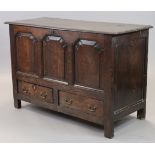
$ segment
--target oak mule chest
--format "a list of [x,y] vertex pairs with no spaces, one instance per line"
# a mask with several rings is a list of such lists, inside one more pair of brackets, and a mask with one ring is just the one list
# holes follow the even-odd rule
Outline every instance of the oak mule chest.
[[114,122],[125,116],[137,111],[137,118],[141,119],[145,118],[146,108],[146,95],[147,73],[148,37],[148,31],[151,26],[145,25],[138,25],[114,23],[79,21],[65,19],[49,18],[39,18],[35,19],[25,20],[20,21],[8,22],[10,30],[11,56],[14,103],[15,108],[21,108],[21,100],[37,104],[43,107],[62,113],[104,126],[104,136],[112,139],[114,130]]

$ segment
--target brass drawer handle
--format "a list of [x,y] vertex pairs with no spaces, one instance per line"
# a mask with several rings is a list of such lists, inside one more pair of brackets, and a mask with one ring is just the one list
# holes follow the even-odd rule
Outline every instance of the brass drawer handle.
[[33,90],[35,91],[36,89],[36,85],[32,85]]
[[47,93],[43,92],[41,92],[40,95],[42,99],[46,99],[47,95]]
[[23,93],[28,94],[28,89],[24,88],[22,89]]
[[73,104],[72,103],[72,99],[65,99],[65,103],[69,105]]
[[91,112],[95,112],[96,110],[96,106],[89,106],[88,110]]

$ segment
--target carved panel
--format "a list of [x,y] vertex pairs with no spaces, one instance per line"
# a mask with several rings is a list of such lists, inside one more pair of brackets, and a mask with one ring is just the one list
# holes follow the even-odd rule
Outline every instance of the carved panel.
[[50,35],[45,37],[43,43],[43,48],[44,66],[44,76],[50,78],[60,80],[65,80],[65,49],[66,45],[64,41],[61,37],[57,36],[54,36]]
[[35,46],[37,41],[34,36],[30,33],[17,33],[15,37],[16,45],[16,47],[15,45],[17,57],[16,64],[17,70],[23,72],[33,74],[35,74],[35,65],[34,67],[35,63]]
[[88,87],[99,88],[100,86],[100,66],[101,64],[100,57],[101,59],[100,54],[101,54],[103,50],[96,42],[96,41],[83,40],[79,40],[75,46],[75,83],[79,85],[87,86]]

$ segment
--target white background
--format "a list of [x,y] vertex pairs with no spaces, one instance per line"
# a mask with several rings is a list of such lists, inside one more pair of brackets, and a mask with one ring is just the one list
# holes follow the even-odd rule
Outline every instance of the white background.
[[155,83],[155,51],[154,53],[155,45],[154,41],[155,39],[155,30],[153,29],[150,30],[150,35],[148,65],[148,79],[147,112],[147,116],[145,121],[140,121],[136,119],[135,114],[126,118],[122,121],[116,124],[115,133],[115,137],[111,140],[104,138],[104,130],[84,123],[82,123],[68,118],[64,118],[60,116],[43,109],[30,105],[26,103],[23,103],[23,107],[20,111],[13,108],[12,88],[11,81],[10,53],[8,25],[3,24],[6,21],[10,21],[44,16],[49,17],[54,17],[75,19],[96,21],[119,22],[137,24],[144,24],[151,25],[155,27],[155,12],[0,12],[0,37],[0,79],[0,90],[1,94],[0,109],[0,142],[155,142],[155,101],[154,97]]

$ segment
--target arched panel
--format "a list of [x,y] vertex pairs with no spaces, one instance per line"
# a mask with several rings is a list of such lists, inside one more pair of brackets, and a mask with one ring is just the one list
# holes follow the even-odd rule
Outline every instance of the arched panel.
[[79,40],[75,46],[75,82],[76,84],[90,87],[95,88],[100,88],[100,55],[103,49],[95,42],[97,41],[81,40],[80,41]]
[[61,37],[57,36],[55,36],[49,35],[51,36],[46,36],[43,42],[43,48],[44,66],[44,76],[50,78],[58,80],[65,80],[65,49],[66,45],[64,41]]
[[17,33],[15,41],[16,41],[16,47],[15,45],[16,50],[17,58],[16,62],[17,70],[23,72],[27,73],[34,74],[35,56],[35,46],[36,40],[32,34],[30,33]]

